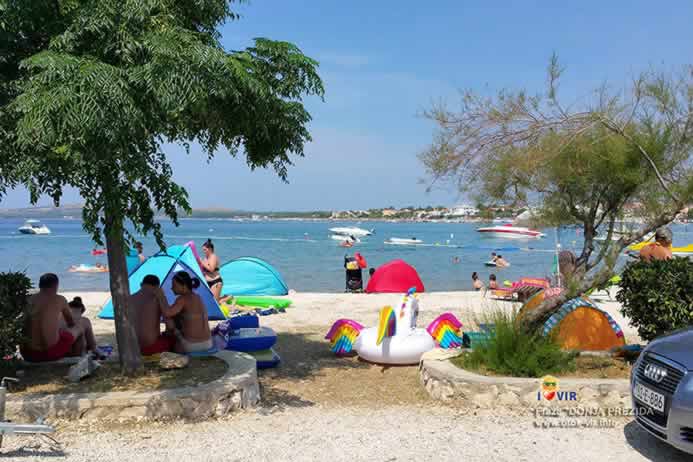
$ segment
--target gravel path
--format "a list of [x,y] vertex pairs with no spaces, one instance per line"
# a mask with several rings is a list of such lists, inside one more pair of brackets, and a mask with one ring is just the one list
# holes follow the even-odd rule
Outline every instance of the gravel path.
[[645,434],[631,422],[621,420],[615,428],[554,430],[535,428],[530,416],[481,414],[466,410],[428,406],[387,407],[376,411],[358,407],[328,408],[309,406],[282,410],[260,409],[238,414],[227,420],[191,424],[177,423],[131,426],[111,429],[80,427],[63,428],[58,435],[62,449],[52,450],[49,445],[32,438],[8,438],[0,456],[1,460],[140,461],[288,461],[429,461],[512,461],[559,460],[563,462],[578,461],[662,461],[673,462],[691,460],[689,456],[672,449]]

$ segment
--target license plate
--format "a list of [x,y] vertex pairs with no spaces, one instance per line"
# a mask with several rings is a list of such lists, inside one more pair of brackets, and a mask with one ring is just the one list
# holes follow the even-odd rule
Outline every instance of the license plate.
[[633,392],[635,398],[642,403],[664,414],[665,402],[665,397],[663,394],[656,392],[645,386],[641,384],[636,382]]

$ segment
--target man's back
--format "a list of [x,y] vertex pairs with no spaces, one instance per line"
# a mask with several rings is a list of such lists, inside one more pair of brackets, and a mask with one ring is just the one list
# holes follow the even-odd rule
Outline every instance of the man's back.
[[30,310],[29,314],[27,335],[29,340],[29,347],[34,350],[39,351],[44,351],[56,344],[59,338],[59,329],[63,321],[62,312],[67,306],[67,300],[61,295],[40,292],[31,297],[29,305]]
[[135,324],[140,346],[144,347],[152,344],[156,341],[160,334],[161,311],[156,296],[152,291],[146,290],[141,290],[130,296],[130,308],[135,317]]
[[655,242],[656,243],[649,244],[641,249],[640,254],[640,258],[646,261],[655,260],[666,260],[672,258],[672,253],[671,249],[660,244]]

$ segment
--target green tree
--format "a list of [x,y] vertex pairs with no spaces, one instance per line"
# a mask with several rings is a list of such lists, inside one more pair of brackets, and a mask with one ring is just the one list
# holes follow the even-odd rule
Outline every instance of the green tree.
[[[424,114],[439,126],[432,145],[419,156],[434,181],[449,181],[463,191],[481,191],[480,196],[494,202],[535,205],[537,209],[536,219],[550,226],[577,224],[582,227],[585,243],[566,284],[568,289],[562,296],[550,299],[523,318],[530,328],[537,325],[567,299],[604,283],[610,278],[619,255],[625,248],[656,228],[671,222],[693,197],[693,175],[691,167],[691,152],[693,145],[693,67],[687,67],[680,78],[651,72],[641,75],[626,94],[611,91],[606,85],[596,91],[596,98],[566,106],[558,97],[558,82],[562,72],[555,55],[549,64],[547,90],[534,97],[524,91],[501,90],[495,97],[482,96],[472,91],[463,92],[461,110],[452,112],[443,105],[434,106]],[[645,225],[639,230],[624,234],[617,240],[611,240],[627,204],[639,202]],[[595,240],[599,232],[607,236],[604,244],[597,246]]]
[[65,186],[77,188],[84,199],[84,227],[98,244],[105,237],[110,269],[110,285],[115,307],[117,341],[124,373],[132,373],[141,363],[127,302],[129,291],[125,260],[126,243],[134,238],[126,230],[129,222],[136,234],[153,233],[161,247],[164,243],[160,226],[154,219],[155,210],[162,212],[178,225],[178,209],[190,214],[187,192],[171,180],[172,171],[162,147],[167,143],[181,143],[190,151],[189,143],[197,143],[209,159],[223,146],[234,156],[242,152],[250,168],[271,167],[285,180],[291,154],[303,156],[304,144],[311,139],[306,126],[311,117],[302,104],[303,95],[323,95],[323,86],[315,62],[290,43],[258,38],[248,49],[233,51],[222,48],[218,26],[237,17],[231,7],[233,2],[222,0],[0,0],[0,193],[20,183],[28,186],[32,203],[46,193],[58,204]]

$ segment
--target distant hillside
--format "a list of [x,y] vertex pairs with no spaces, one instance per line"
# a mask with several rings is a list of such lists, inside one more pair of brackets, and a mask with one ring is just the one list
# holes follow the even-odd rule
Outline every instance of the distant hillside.
[[0,209],[0,218],[23,218],[27,219],[48,218],[61,218],[65,217],[76,218],[81,218],[82,214],[82,205],[78,204],[72,204],[59,207],[36,207],[22,208]]
[[[192,214],[186,215],[181,211],[179,212],[181,217],[195,218],[250,218],[254,216],[273,218],[328,218],[332,213],[325,211],[303,212],[261,212],[236,210],[225,208],[200,208],[193,210]],[[40,219],[61,218],[67,217],[78,219],[82,216],[82,204],[73,204],[59,207],[35,207],[4,209],[0,209],[0,218]]]

